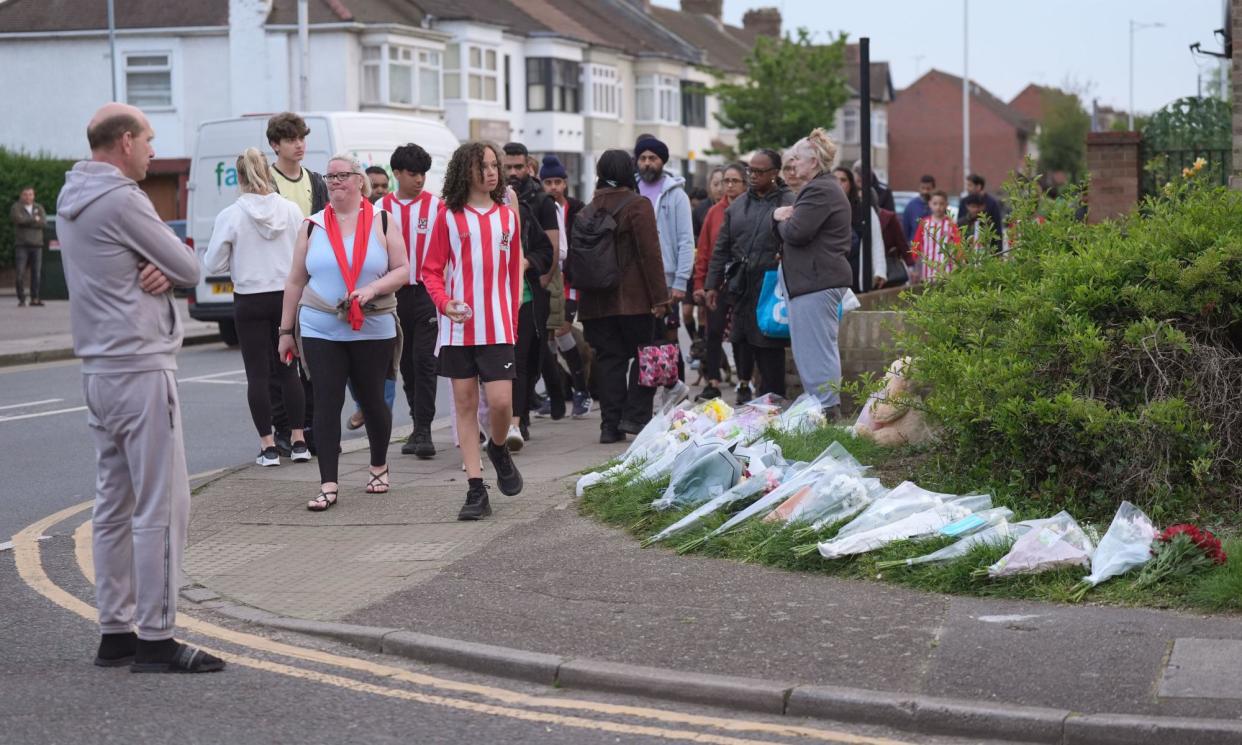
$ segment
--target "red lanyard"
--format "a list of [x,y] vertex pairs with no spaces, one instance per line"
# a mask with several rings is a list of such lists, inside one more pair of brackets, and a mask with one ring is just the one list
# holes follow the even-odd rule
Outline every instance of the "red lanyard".
[[[355,227],[352,257],[352,270],[345,254],[343,239],[334,208],[330,204],[325,208],[324,227],[341,271],[346,288],[347,296],[355,290],[366,256],[373,216],[373,206],[367,199],[361,199],[361,206]],[[362,327],[365,317],[357,298],[353,298],[350,303],[348,319],[352,329],[357,332]]]

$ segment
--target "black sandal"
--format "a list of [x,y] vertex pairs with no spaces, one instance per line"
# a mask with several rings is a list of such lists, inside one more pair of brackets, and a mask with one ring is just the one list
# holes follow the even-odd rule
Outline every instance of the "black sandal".
[[388,493],[391,485],[381,480],[389,475],[389,470],[386,466],[384,470],[378,473],[371,473],[370,478],[365,488],[366,493],[371,494],[381,494]]
[[325,511],[334,505],[337,501],[338,491],[322,491],[312,500],[308,501],[307,508],[311,511]]

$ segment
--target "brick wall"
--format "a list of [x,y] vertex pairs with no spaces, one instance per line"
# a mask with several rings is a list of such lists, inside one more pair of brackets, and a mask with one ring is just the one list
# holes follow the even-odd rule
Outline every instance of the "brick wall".
[[1127,214],[1137,206],[1139,200],[1141,177],[1141,135],[1137,132],[1094,132],[1087,135],[1087,164],[1089,173],[1088,200],[1088,222],[1097,223]]
[[[889,173],[891,188],[899,190],[917,190],[920,178],[925,173],[934,175],[938,186],[953,195],[965,189],[965,175],[962,171],[962,94],[960,80],[932,71],[899,92],[889,107]],[[1009,172],[1022,168],[1025,144],[1016,128],[973,96],[970,110],[971,124],[971,169],[985,177],[989,193],[998,193]]]

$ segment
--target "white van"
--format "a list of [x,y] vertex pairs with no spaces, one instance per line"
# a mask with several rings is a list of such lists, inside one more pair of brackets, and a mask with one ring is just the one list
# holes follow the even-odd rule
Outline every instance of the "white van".
[[[424,148],[433,160],[424,188],[439,195],[449,159],[460,142],[442,122],[411,116],[353,112],[315,112],[302,115],[310,130],[303,167],[323,174],[331,155],[342,152],[353,153],[366,166],[377,165],[390,172],[389,160],[395,147],[412,142]],[[188,187],[188,242],[195,247],[200,259],[206,253],[217,214],[236,200],[238,193],[235,165],[237,157],[248,147],[256,147],[274,160],[266,135],[269,113],[203,122],[198,128]],[[232,283],[227,275],[205,276],[189,297],[189,314],[196,320],[219,323],[221,336],[230,345],[236,344],[236,332],[233,320]]]

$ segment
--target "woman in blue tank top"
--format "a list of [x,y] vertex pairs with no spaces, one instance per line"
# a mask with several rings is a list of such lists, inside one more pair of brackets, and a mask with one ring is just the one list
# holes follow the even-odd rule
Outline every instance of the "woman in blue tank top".
[[341,432],[341,416],[347,381],[352,383],[365,419],[371,456],[370,477],[364,488],[367,493],[386,493],[390,487],[386,459],[391,430],[391,412],[384,400],[384,382],[394,359],[397,330],[393,293],[408,281],[409,269],[403,238],[393,222],[365,198],[371,189],[360,162],[345,153],[331,159],[325,178],[329,191],[329,206],[309,218],[299,236],[285,290],[279,350],[283,361],[297,354],[294,325],[296,321],[306,368],[313,384],[314,410],[313,421],[321,480],[320,493],[307,504],[311,511],[324,511],[336,503],[338,495],[338,455]]

